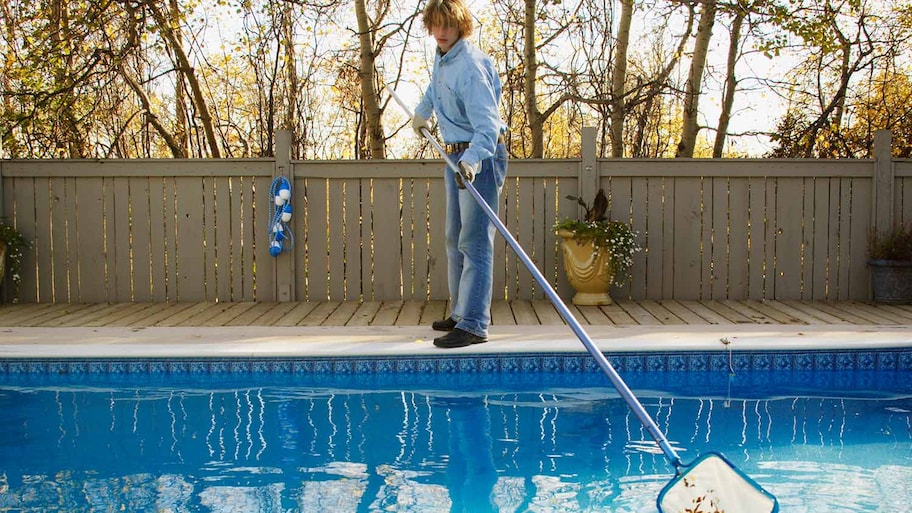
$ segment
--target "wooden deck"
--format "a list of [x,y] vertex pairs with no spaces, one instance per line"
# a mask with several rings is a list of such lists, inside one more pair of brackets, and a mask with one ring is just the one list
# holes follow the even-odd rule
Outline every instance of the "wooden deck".
[[[448,309],[445,301],[414,302],[408,301],[368,302],[308,302],[168,303],[22,304],[0,306],[0,327],[98,327],[109,326],[130,327],[313,326],[410,326],[429,325],[434,320],[443,318]],[[607,307],[568,307],[582,325],[638,325],[642,326],[759,324],[772,325],[912,325],[912,305],[889,305],[852,302],[742,301],[620,301]],[[492,305],[492,325],[559,325],[565,323],[549,301],[498,302]]]

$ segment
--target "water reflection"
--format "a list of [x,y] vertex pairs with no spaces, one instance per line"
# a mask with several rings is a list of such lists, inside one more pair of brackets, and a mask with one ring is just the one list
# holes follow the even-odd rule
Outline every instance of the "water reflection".
[[[6,419],[0,426],[0,510],[228,512],[360,511],[445,512],[654,511],[655,496],[671,475],[666,460],[624,402],[603,387],[550,389],[546,392],[502,391],[464,392],[264,386],[211,389],[160,387],[0,387],[0,408]],[[868,399],[812,396],[745,399],[730,396],[688,398],[641,390],[638,395],[686,461],[706,450],[721,450],[746,472],[778,496],[784,511],[899,511],[912,500],[907,484],[912,481],[912,401],[907,397]]]
[[493,488],[497,481],[497,474],[492,455],[492,443],[488,413],[482,398],[469,396],[437,397],[436,404],[446,409],[449,419],[449,429],[450,449],[447,467],[447,485],[453,504],[451,511],[455,513],[486,513],[498,511],[493,502]]

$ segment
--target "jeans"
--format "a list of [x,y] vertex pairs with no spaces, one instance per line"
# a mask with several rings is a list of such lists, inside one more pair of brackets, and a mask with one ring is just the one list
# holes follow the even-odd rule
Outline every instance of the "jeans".
[[452,504],[449,513],[497,513],[499,509],[493,499],[493,489],[499,479],[492,452],[492,441],[489,413],[483,399],[479,396],[446,398],[446,411],[449,421],[449,445],[450,451],[447,467],[447,482]]
[[[445,182],[447,202],[446,229],[446,247],[448,266],[448,286],[452,306],[451,317],[457,321],[456,328],[486,338],[489,324],[493,282],[493,244],[496,232],[496,228],[468,190],[458,188],[452,172],[448,167],[445,172]],[[498,144],[493,157],[483,160],[473,183],[475,187],[496,214],[499,210],[499,200],[507,170],[507,153],[504,144]],[[451,160],[458,163],[461,152],[450,154]]]

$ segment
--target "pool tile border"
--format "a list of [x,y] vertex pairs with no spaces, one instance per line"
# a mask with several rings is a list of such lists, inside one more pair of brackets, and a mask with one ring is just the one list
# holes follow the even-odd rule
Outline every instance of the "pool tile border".
[[[465,354],[449,357],[409,356],[315,357],[197,358],[0,359],[0,375],[44,374],[48,375],[147,374],[151,375],[238,374],[266,373],[271,374],[422,374],[504,374],[534,372],[565,373],[598,372],[598,364],[588,353],[537,353]],[[856,350],[750,351],[728,352],[605,353],[608,359],[618,372],[657,372],[665,373],[688,372],[805,371],[912,371],[912,347],[886,350]]]

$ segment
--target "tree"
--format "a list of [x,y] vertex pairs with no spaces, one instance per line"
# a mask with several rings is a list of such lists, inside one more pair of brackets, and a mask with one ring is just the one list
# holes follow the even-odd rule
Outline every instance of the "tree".
[[[175,144],[169,143],[169,146],[177,146],[172,148],[173,155],[177,158],[189,155],[189,145],[188,114],[186,107],[186,101],[187,94],[185,84],[183,80],[176,80],[175,85],[174,108],[175,132],[174,136]],[[170,0],[169,5],[172,19],[179,19],[180,15],[180,7],[177,0]],[[182,27],[179,25],[175,27],[175,34],[178,39],[183,40]]]
[[376,45],[376,23],[381,21],[388,14],[390,5],[385,1],[378,2],[375,13],[376,21],[369,18],[364,0],[354,0],[357,21],[360,56],[359,76],[364,124],[367,140],[362,143],[365,148],[360,152],[363,157],[381,159],[385,158],[385,138],[382,123],[380,101],[377,86],[375,53],[381,50]]
[[699,109],[699,101],[702,89],[703,76],[706,66],[706,61],[716,15],[716,0],[701,0],[702,7],[695,39],[693,53],[685,91],[681,133],[675,157],[693,157],[696,140],[699,129],[698,121]]
[[[590,36],[586,39],[594,43],[581,45],[579,53],[585,61],[581,66],[585,70],[577,81],[578,86],[573,96],[574,101],[586,104],[599,114],[599,118],[611,120],[607,130],[602,129],[603,149],[610,146],[610,156],[617,158],[628,156],[637,158],[662,157],[667,153],[668,140],[673,133],[668,120],[673,108],[672,94],[675,88],[670,77],[679,64],[693,27],[695,12],[690,3],[674,3],[666,10],[655,10],[645,4],[622,6],[622,10],[630,8],[630,12],[622,12],[620,21],[616,24],[611,16],[601,18],[592,17],[586,31]],[[650,19],[648,30],[640,35],[633,46],[637,50],[630,52],[632,36],[625,20],[638,8],[643,10],[637,18]],[[615,24],[619,27],[615,45],[607,36],[598,41],[599,34],[608,34]],[[602,56],[609,56],[614,65],[610,67]],[[611,89],[606,87],[609,75]]]
[[[400,146],[401,118],[386,119],[384,84],[423,83],[430,74],[432,53],[424,29],[415,25],[422,3],[384,0],[267,0],[263,2],[112,0],[81,2],[70,0],[10,0],[0,5],[0,133],[3,157],[32,158],[257,157],[271,155],[275,130],[293,129],[294,156],[308,159],[375,158],[392,154],[428,155],[428,146],[415,149],[416,139]],[[883,79],[901,84],[911,75],[908,67],[910,18],[908,3],[867,0],[605,0],[523,1],[494,0],[477,4],[478,45],[495,58],[503,83],[502,108],[510,126],[509,151],[516,157],[570,157],[578,155],[580,127],[593,124],[599,129],[598,155],[645,158],[692,155],[710,146],[718,158],[733,138],[751,133],[734,125],[747,91],[785,99],[788,108],[772,138],[777,147],[769,156],[824,157],[862,155],[866,135],[878,123],[901,130],[904,109],[902,89],[891,90]],[[799,64],[783,73],[781,57],[772,71],[753,71],[759,52],[791,58]],[[711,30],[728,29],[728,43],[711,44]],[[702,126],[711,107],[720,108],[715,126]],[[714,107],[707,100],[710,87],[720,91],[721,101]],[[715,139],[700,137],[702,129],[714,129]]]
[[745,5],[739,2],[731,7],[733,18],[730,30],[730,35],[726,66],[725,78],[720,113],[716,129],[716,135],[713,146],[713,158],[722,158],[726,138],[731,118],[731,113],[738,82],[736,75],[736,66],[739,59],[742,40],[742,28],[749,11]]
[[532,144],[530,158],[542,158],[544,154],[544,131],[543,127],[548,118],[565,102],[569,99],[569,95],[562,94],[543,110],[538,107],[539,98],[537,87],[539,64],[538,54],[543,48],[558,39],[573,26],[577,14],[582,3],[578,3],[576,8],[571,11],[561,11],[557,13],[563,23],[557,25],[551,33],[540,38],[535,29],[542,26],[538,21],[547,19],[550,13],[547,9],[548,3],[544,2],[540,12],[537,8],[537,0],[526,0],[524,5],[523,38],[523,61],[525,65],[524,84],[524,93],[527,121],[530,129]]
[[860,158],[871,158],[873,153],[873,139],[875,130],[886,129],[892,131],[893,149],[893,156],[897,158],[912,158],[912,79],[908,74],[900,73],[894,70],[880,73],[869,82],[871,87],[862,91],[854,108],[854,122],[844,130],[845,155]]
[[10,37],[0,48],[3,53],[2,72],[4,119],[2,136],[12,157],[83,157],[91,155],[92,124],[93,114],[105,107],[93,101],[95,88],[111,79],[110,71],[105,69],[103,55],[93,49],[105,36],[100,30],[113,21],[107,3],[83,3],[71,5],[63,0],[49,0],[44,2],[5,4],[2,11],[3,34]]
[[[522,155],[531,158],[542,158],[545,154],[545,127],[550,117],[570,99],[570,94],[559,92],[567,90],[572,77],[559,63],[568,56],[561,53],[561,43],[574,38],[580,27],[579,17],[583,3],[579,1],[572,5],[561,2],[539,2],[535,0],[524,0],[521,13],[508,0],[493,0],[493,4],[504,24],[504,48],[499,52],[508,62],[513,60],[510,56],[518,56],[518,62],[507,71],[508,78],[504,83],[507,98],[515,98],[513,90],[521,80],[521,95],[523,119],[517,120],[510,119],[512,127],[518,121],[528,138],[529,148],[520,148]],[[545,93],[540,92],[542,85],[547,85]]]
[[623,157],[624,153],[624,121],[627,114],[626,101],[626,86],[629,44],[631,27],[634,9],[634,0],[621,0],[621,12],[618,31],[616,50],[614,54],[614,67],[612,71],[611,82],[610,110],[611,156],[617,158]]
[[201,83],[196,70],[191,64],[183,43],[176,28],[180,22],[170,13],[166,13],[160,9],[158,3],[154,0],[145,0],[142,5],[149,10],[175,62],[176,69],[189,85],[196,115],[202,124],[209,150],[209,155],[214,158],[221,158],[221,153],[211,112],[207,104]]
[[895,57],[895,51],[908,37],[908,30],[897,23],[897,19],[877,10],[881,6],[865,0],[807,0],[782,21],[783,26],[803,40],[802,60],[792,74],[797,79],[788,92],[789,109],[779,124],[773,139],[778,145],[769,155],[776,157],[821,157],[826,158],[842,156],[845,146],[840,141],[853,84],[866,74],[870,77],[877,68],[891,62]]

